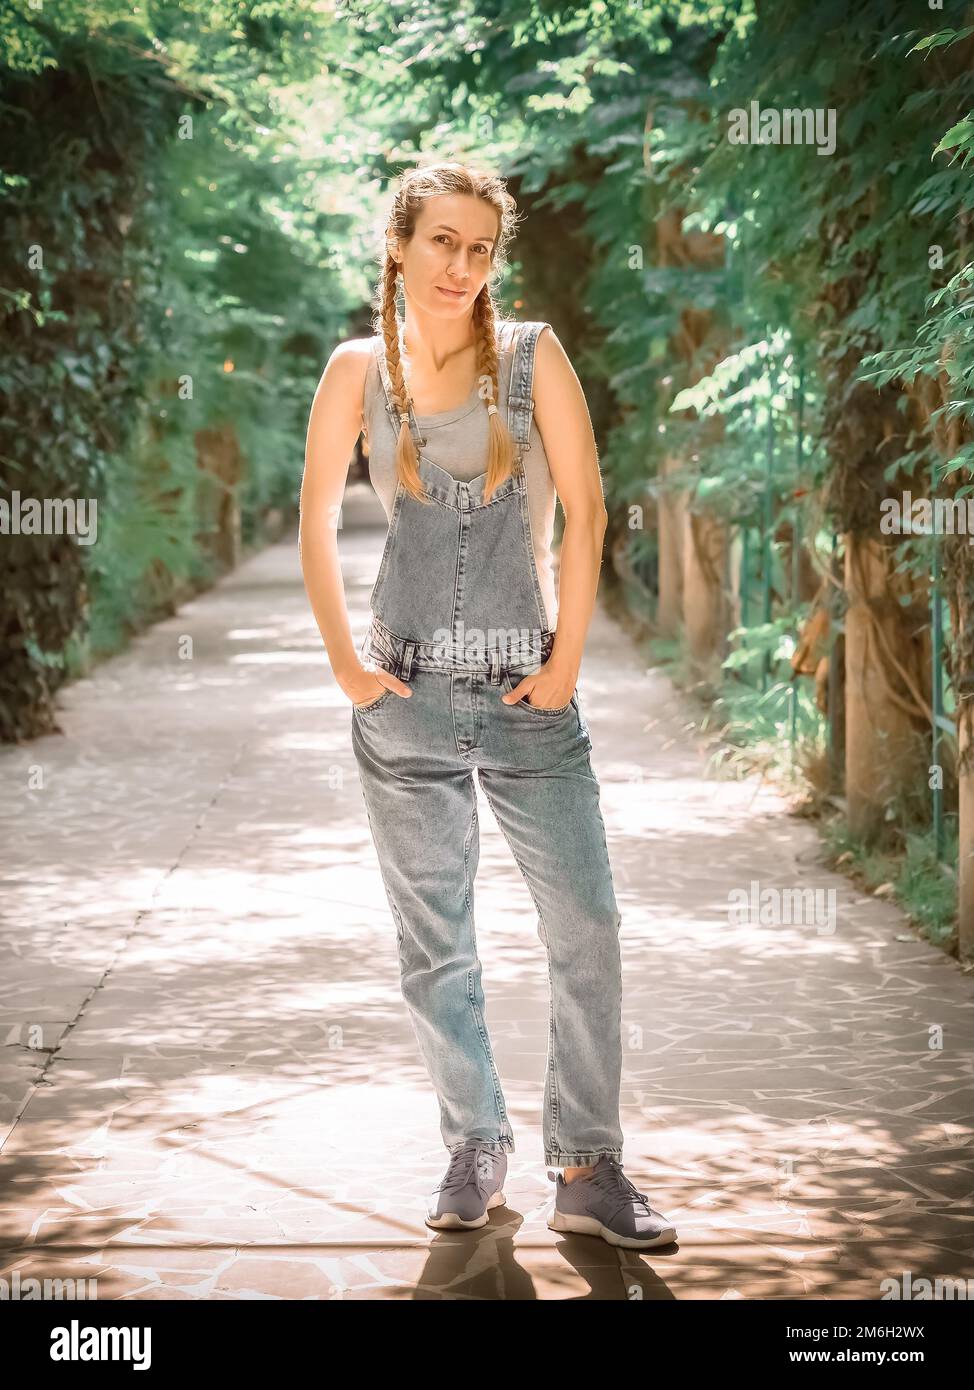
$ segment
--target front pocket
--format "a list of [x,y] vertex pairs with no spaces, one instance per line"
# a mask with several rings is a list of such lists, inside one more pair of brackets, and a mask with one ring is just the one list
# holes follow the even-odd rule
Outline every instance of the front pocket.
[[397,692],[388,689],[375,700],[365,705],[353,704],[353,711],[361,713],[371,712],[386,702],[386,701]]
[[[527,702],[527,697],[522,697],[516,704],[507,708],[522,709],[532,715],[542,718],[551,718],[563,715],[571,708],[574,700],[574,692],[573,695],[563,707],[551,708],[534,706]],[[514,679],[508,672],[504,674],[504,683],[509,694],[520,681]]]

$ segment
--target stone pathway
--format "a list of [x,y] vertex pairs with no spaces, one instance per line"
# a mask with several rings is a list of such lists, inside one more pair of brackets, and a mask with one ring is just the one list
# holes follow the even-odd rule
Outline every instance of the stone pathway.
[[[435,1104],[399,993],[395,939],[356,778],[347,699],[332,680],[301,584],[296,547],[291,541],[266,551],[62,695],[62,734],[0,751],[0,833],[4,842],[0,1083],[0,1274],[11,1290],[32,1278],[95,1280],[97,1298],[550,1299],[880,1297],[882,1279],[973,1277],[971,1214],[974,1098],[972,979],[913,933],[893,905],[869,898],[820,865],[817,833],[758,783],[707,779],[703,752],[684,731],[679,699],[602,610],[596,614],[580,679],[623,918],[626,1171],[679,1226],[679,1246],[646,1255],[616,1251],[594,1237],[556,1237],[543,1222],[550,1195],[539,1132],[547,1023],[547,974],[530,899],[482,794],[477,914],[489,1023],[516,1137],[503,1206],[480,1233],[436,1234],[423,1225],[424,1196],[445,1170]],[[362,635],[382,538],[371,493],[355,486],[346,499],[341,545],[354,632]],[[825,925],[730,921],[728,892],[763,888],[834,890],[834,914]]]

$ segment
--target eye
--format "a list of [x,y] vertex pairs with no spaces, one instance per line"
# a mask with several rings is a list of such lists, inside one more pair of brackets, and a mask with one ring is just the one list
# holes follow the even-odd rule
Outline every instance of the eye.
[[[489,249],[482,244],[476,244],[471,249],[474,254],[483,255],[489,255]],[[447,233],[434,234],[434,241],[441,242],[447,244],[452,244],[452,240]]]

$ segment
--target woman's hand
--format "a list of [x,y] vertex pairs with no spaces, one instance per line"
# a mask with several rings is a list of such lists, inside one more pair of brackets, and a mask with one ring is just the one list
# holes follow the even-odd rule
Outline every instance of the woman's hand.
[[410,698],[412,694],[411,688],[405,683],[383,668],[368,668],[360,666],[359,671],[352,680],[342,683],[342,688],[353,704],[357,706],[364,706],[376,702],[387,688],[403,698]]
[[576,687],[577,674],[553,668],[549,662],[543,665],[538,672],[527,675],[509,692],[504,693],[501,697],[504,703],[513,704],[526,698],[528,704],[539,708],[560,709],[569,703]]

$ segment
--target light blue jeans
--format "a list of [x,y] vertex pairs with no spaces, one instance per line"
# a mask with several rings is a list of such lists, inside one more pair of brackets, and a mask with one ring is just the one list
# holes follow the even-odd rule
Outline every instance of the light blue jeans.
[[488,1034],[474,922],[474,880],[480,855],[474,769],[534,900],[549,973],[549,1026],[542,1121],[545,1162],[556,1166],[585,1166],[604,1153],[620,1159],[621,1009],[620,917],[613,886],[589,735],[576,691],[562,710],[541,710],[522,701],[510,707],[499,699],[525,672],[491,669],[480,672],[415,668],[410,673],[411,698],[388,691],[371,704],[352,708],[352,741],[370,826],[397,933],[402,989],[421,1053],[439,1099],[441,1137],[451,1153],[471,1138],[513,1152],[515,1143]]

